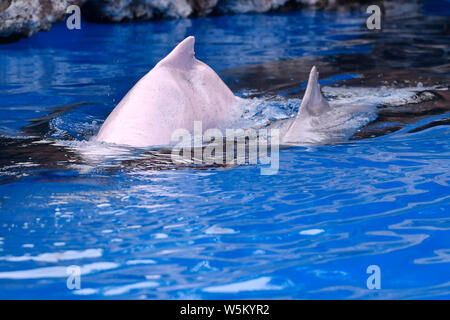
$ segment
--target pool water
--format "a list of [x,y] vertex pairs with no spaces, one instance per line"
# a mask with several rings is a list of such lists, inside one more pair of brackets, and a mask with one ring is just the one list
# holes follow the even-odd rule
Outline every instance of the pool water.
[[[366,15],[352,12],[317,12],[309,11],[105,25],[82,22],[81,30],[67,30],[64,23],[55,25],[51,30],[0,48],[0,298],[127,299],[309,299],[450,298],[450,124],[448,49],[448,2],[425,1],[423,5],[411,6],[409,14],[388,18],[380,33],[365,29]],[[311,64],[318,64],[324,93],[333,105],[355,104],[366,107],[363,112],[340,120],[346,134],[334,143],[307,144],[280,150],[278,174],[261,176],[261,165],[178,167],[161,160],[142,156],[142,150],[101,145],[90,140],[117,103],[139,78],[189,34],[196,36],[196,56],[218,72],[235,93],[254,101],[247,123],[289,118],[297,111]],[[379,266],[381,289],[368,290],[368,266]],[[79,288],[71,286],[70,265],[81,272]]]

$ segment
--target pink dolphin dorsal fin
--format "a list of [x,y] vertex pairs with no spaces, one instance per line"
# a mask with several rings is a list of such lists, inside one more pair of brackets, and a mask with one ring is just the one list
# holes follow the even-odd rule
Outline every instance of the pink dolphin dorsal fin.
[[186,38],[175,47],[160,63],[165,65],[169,65],[173,67],[184,69],[185,68],[190,68],[194,61],[195,50],[194,52],[195,36],[190,36]]
[[308,82],[306,90],[300,107],[299,114],[305,112],[311,116],[318,116],[330,110],[330,106],[323,96],[320,89],[320,85],[318,83],[319,73],[316,67],[313,66],[310,73]]

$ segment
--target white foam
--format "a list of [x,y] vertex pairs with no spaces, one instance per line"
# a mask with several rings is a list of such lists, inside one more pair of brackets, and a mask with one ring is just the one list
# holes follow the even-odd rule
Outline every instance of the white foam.
[[257,279],[240,282],[233,283],[225,285],[208,287],[203,289],[204,292],[215,293],[235,293],[247,291],[252,291],[275,290],[280,290],[284,288],[282,286],[268,285],[272,278],[268,277],[262,277]]
[[83,288],[85,289],[81,289],[75,290],[74,289],[73,294],[80,295],[91,295],[96,294],[100,291],[98,289],[90,288]]
[[125,263],[128,265],[141,265],[156,264],[156,261],[149,259],[140,259],[136,260],[130,260]]
[[213,226],[209,228],[204,232],[207,234],[234,234],[238,232],[230,228],[222,228],[217,226]]
[[25,255],[23,256],[8,256],[0,257],[0,261],[17,262],[29,261],[42,262],[49,262],[56,263],[60,261],[64,261],[71,260],[87,258],[97,258],[102,256],[102,249],[86,249],[88,250],[81,251],[69,250],[64,252],[46,253],[40,254],[36,256]]
[[424,87],[419,85],[415,87],[409,87],[399,88],[383,86],[379,87],[323,87],[322,91],[327,98],[340,104],[377,105],[396,106],[413,103],[418,103],[430,100],[436,97],[429,90],[447,90],[447,88],[438,86]]
[[159,285],[157,282],[151,281],[144,281],[146,282],[141,282],[133,284],[115,287],[110,289],[107,289],[104,293],[105,296],[118,295],[127,293],[132,290],[138,289],[153,288],[158,286]]
[[157,233],[153,235],[155,239],[163,239],[168,238],[168,235],[164,233]]
[[324,232],[324,230],[322,229],[307,229],[309,230],[304,230],[299,232],[300,235],[316,235]]
[[[63,278],[67,277],[67,267],[63,266],[57,266],[53,267],[49,267],[14,271],[4,272],[0,272],[0,279],[22,280],[27,279],[33,279],[56,278]],[[85,275],[96,272],[101,271],[113,269],[117,268],[119,265],[115,263],[105,262],[98,262],[90,264],[81,266],[81,275]]]

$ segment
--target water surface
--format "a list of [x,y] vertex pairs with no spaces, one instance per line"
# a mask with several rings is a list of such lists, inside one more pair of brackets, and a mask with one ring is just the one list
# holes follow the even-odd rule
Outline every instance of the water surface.
[[[146,298],[150,299],[339,298],[450,298],[450,157],[448,37],[449,27],[447,12],[434,2],[408,8],[409,14],[386,19],[382,33],[365,30],[365,14],[342,12],[297,12],[108,25],[83,23],[80,31],[68,31],[63,23],[56,25],[49,31],[0,48],[0,298]],[[333,103],[357,102],[374,108],[370,116],[341,122],[353,131],[338,143],[281,149],[279,174],[262,176],[259,164],[230,167],[175,167],[158,154],[142,156],[142,151],[118,147],[108,148],[89,141],[111,110],[135,82],[187,35],[196,35],[196,56],[213,67],[236,93],[258,101],[249,120],[256,122],[294,116],[302,97],[308,72],[314,63],[319,67],[324,94]],[[378,264],[382,277],[382,290],[368,290],[366,268]],[[66,287],[68,265],[81,267],[81,290],[71,290]]]

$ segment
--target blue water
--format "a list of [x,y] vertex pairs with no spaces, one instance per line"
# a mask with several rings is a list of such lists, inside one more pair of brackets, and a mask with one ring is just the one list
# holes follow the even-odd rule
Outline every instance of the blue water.
[[[370,54],[374,49],[374,41],[354,41],[368,33],[364,26],[366,15],[344,12],[293,12],[264,15],[247,15],[108,25],[83,22],[81,31],[68,31],[63,23],[55,25],[50,31],[10,44],[0,46],[0,133],[2,137],[0,160],[0,298],[19,298],[222,299],[272,298],[283,299],[326,298],[398,299],[450,298],[450,126],[442,125],[412,133],[407,132],[432,121],[447,119],[449,114],[433,115],[407,125],[400,131],[375,138],[326,145],[306,146],[280,150],[278,175],[260,175],[260,165],[245,165],[227,168],[180,169],[130,161],[136,151],[129,150],[116,157],[98,160],[87,140],[96,133],[104,119],[133,84],[187,35],[196,35],[196,56],[221,73],[228,69],[292,58],[333,56],[345,54]],[[378,265],[381,271],[381,290],[369,290],[366,284],[369,265]],[[81,290],[67,288],[67,266],[79,266],[81,270]],[[330,85],[350,76],[343,70],[322,85]],[[419,15],[434,15],[434,4],[430,3]],[[414,66],[429,63],[425,56],[410,62]],[[26,130],[34,118],[39,126]],[[90,159],[80,156],[87,147]],[[364,71],[364,61],[356,61]]]

